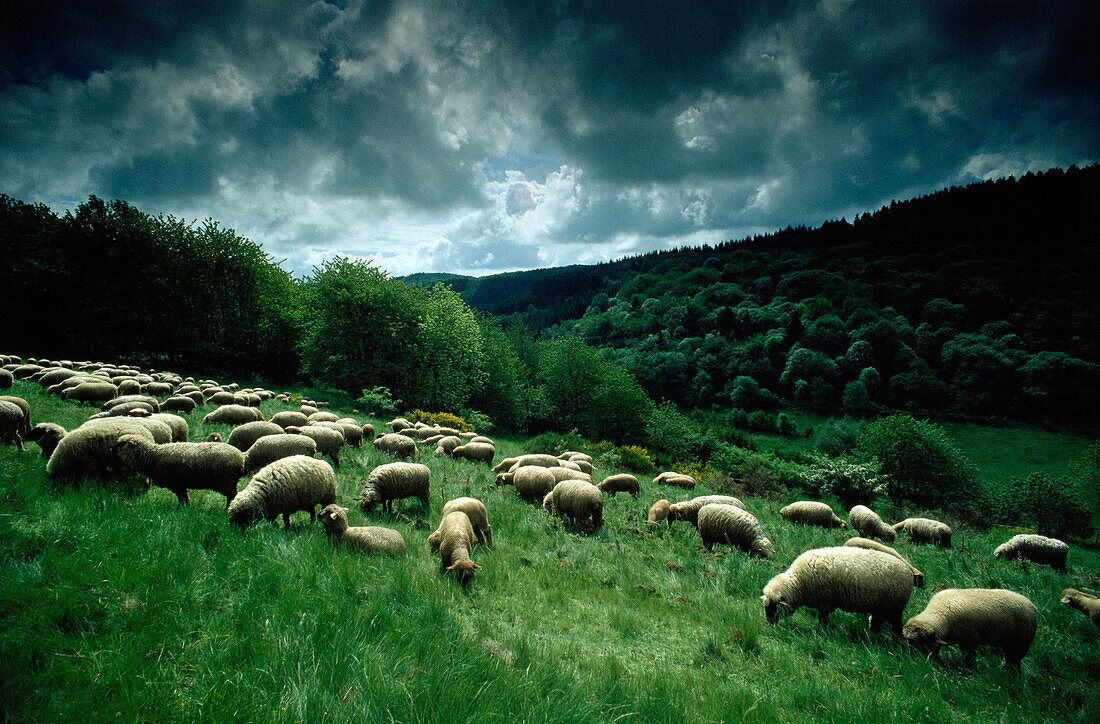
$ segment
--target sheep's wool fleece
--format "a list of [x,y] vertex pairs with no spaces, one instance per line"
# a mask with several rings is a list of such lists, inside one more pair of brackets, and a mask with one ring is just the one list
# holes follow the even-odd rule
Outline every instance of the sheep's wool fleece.
[[298,511],[313,511],[316,505],[324,506],[334,503],[336,496],[334,471],[329,463],[312,457],[297,455],[274,461],[257,472],[243,490],[238,493],[229,506],[229,519],[264,517],[271,519],[281,514],[292,514]]
[[747,552],[754,553],[770,558],[774,554],[771,543],[767,538],[758,520],[750,513],[731,504],[711,503],[702,507],[697,514],[698,529],[704,545],[708,548],[715,543],[727,543]]
[[381,465],[372,470],[364,486],[361,498],[372,490],[376,491],[382,501],[409,497],[427,497],[429,489],[431,472],[429,467],[418,463],[394,462]]
[[698,514],[702,507],[708,504],[722,504],[731,505],[746,510],[745,505],[738,499],[732,496],[718,495],[697,496],[690,500],[671,504],[669,511],[675,515],[676,520],[682,520],[697,525]]
[[975,589],[947,589],[932,596],[924,610],[909,620],[903,630],[907,637],[912,624],[921,624],[935,632],[938,637],[949,644],[959,644],[968,649],[982,644],[1017,650],[1021,656],[1029,649],[1037,627],[1037,608],[1027,597],[1012,591],[1001,589]]
[[999,558],[1022,558],[1064,568],[1068,554],[1068,545],[1060,540],[1036,534],[1018,534],[995,549],[994,555]]
[[903,610],[911,595],[913,587],[913,575],[909,566],[897,558],[884,552],[851,547],[830,547],[807,551],[799,556],[785,572],[773,578],[765,587],[764,592],[766,596],[783,591],[788,602],[796,606],[806,606],[823,610],[839,609],[851,612],[875,613],[887,608]]
[[878,537],[888,541],[896,540],[896,534],[892,527],[888,526],[879,515],[867,506],[857,505],[849,511],[849,523],[851,527],[865,537]]

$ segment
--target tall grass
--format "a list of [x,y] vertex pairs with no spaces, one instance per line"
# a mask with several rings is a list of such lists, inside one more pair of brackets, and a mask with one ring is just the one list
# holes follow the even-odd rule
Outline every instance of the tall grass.
[[[705,554],[692,527],[646,529],[644,512],[659,497],[690,497],[690,492],[643,483],[642,496],[608,498],[604,527],[590,536],[518,499],[512,487],[496,487],[487,466],[422,455],[434,474],[430,511],[414,500],[396,502],[397,515],[363,513],[352,503],[371,467],[391,459],[369,447],[342,453],[337,489],[355,524],[381,524],[400,530],[410,550],[405,559],[373,558],[334,548],[304,513],[293,517],[291,530],[264,523],[240,532],[228,526],[221,496],[199,490],[186,508],[162,488],[128,496],[108,484],[57,486],[48,481],[34,445],[25,453],[0,448],[0,706],[9,721],[129,720],[546,721],[1095,721],[1099,715],[1100,637],[1091,622],[1057,601],[1062,587],[1100,587],[1096,551],[1074,545],[1068,573],[993,559],[990,551],[1012,531],[958,531],[953,551],[897,543],[925,574],[928,588],[915,591],[906,615],[919,611],[938,586],[1000,586],[1023,592],[1040,608],[1040,632],[1019,676],[1004,671],[995,652],[983,651],[972,669],[952,650],[937,665],[887,633],[869,634],[865,617],[837,612],[823,629],[808,610],[770,627],[757,600],[765,583],[807,548],[842,543],[847,533],[795,526],[780,519],[775,502],[747,500],[777,546],[777,559],[762,562],[728,550]],[[426,542],[446,498],[472,494],[485,502],[494,530],[494,546],[472,551],[481,568],[467,590],[442,573]],[[31,400],[37,419],[57,419],[70,428],[95,410],[50,399],[31,385],[18,382],[15,392]],[[521,440],[498,440],[498,458],[521,452]],[[192,414],[190,439],[201,440],[209,430]],[[265,415],[281,408],[265,402]]]

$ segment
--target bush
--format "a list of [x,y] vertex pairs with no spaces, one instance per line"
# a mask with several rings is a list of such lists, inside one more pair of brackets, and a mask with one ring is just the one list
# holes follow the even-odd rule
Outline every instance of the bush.
[[776,430],[780,435],[792,437],[797,435],[797,431],[793,422],[787,413],[780,413],[777,418],[776,425]]
[[528,439],[523,445],[524,452],[557,455],[569,450],[586,452],[595,456],[599,451],[599,446],[585,439],[574,431],[566,433],[547,432]]
[[469,432],[476,429],[464,419],[454,414],[445,412],[431,413],[416,409],[406,415],[410,422],[422,422],[427,425],[435,427],[446,427],[456,429],[460,432]]
[[395,414],[401,404],[401,400],[393,398],[388,387],[378,386],[371,389],[363,389],[361,397],[356,401],[364,406],[370,415],[377,417]]
[[852,452],[856,446],[863,428],[862,424],[850,418],[835,418],[827,421],[815,430],[814,448],[822,454],[832,457],[837,457]]
[[654,472],[656,468],[654,462],[646,449],[638,446],[624,446],[617,449],[619,467],[627,471],[645,474],[649,474]]
[[751,429],[769,433],[774,433],[777,428],[777,421],[776,416],[762,411],[756,411],[748,415],[746,425]]
[[462,417],[471,430],[484,434],[492,431],[497,428],[489,416],[476,410],[465,410]]
[[698,458],[702,439],[696,424],[680,412],[672,402],[666,401],[653,409],[646,424],[646,430],[650,448],[666,461],[692,460]]
[[837,459],[819,455],[814,457],[811,465],[803,475],[803,482],[807,490],[823,495],[834,495],[847,509],[856,504],[868,504],[886,490],[887,480],[880,472],[877,463],[861,464],[841,458]]
[[894,503],[909,501],[923,507],[942,507],[952,509],[980,506],[986,501],[986,495],[976,467],[963,453],[950,442],[941,428],[933,423],[917,420],[906,414],[898,414],[873,421],[861,434],[857,448],[863,459],[878,459],[882,473],[888,476],[887,493]]
[[1015,478],[997,497],[994,506],[998,518],[1007,523],[1027,523],[1033,525],[1039,534],[1064,538],[1068,535],[1087,537],[1092,531],[1091,514],[1075,485],[1067,478],[1055,479],[1044,473],[1036,472],[1025,478]]

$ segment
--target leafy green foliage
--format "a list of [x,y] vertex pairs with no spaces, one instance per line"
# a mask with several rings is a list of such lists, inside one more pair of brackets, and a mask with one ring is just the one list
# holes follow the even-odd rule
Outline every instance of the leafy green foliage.
[[813,458],[813,462],[803,476],[803,482],[807,489],[823,495],[835,496],[846,509],[857,504],[869,504],[886,490],[887,480],[879,471],[878,462],[860,463],[842,458],[835,458],[819,455]]
[[831,418],[823,424],[816,427],[813,439],[815,449],[827,456],[838,457],[853,451],[857,444],[864,425],[851,418]]
[[358,400],[373,416],[386,416],[395,414],[401,405],[401,400],[393,398],[389,389],[383,386],[377,386],[370,389],[364,389]]
[[1032,524],[1039,534],[1063,538],[1068,536],[1085,537],[1092,531],[1091,513],[1072,481],[1067,478],[1055,478],[1045,473],[1035,472],[1025,478],[1017,478],[997,496],[997,515],[1000,520]]

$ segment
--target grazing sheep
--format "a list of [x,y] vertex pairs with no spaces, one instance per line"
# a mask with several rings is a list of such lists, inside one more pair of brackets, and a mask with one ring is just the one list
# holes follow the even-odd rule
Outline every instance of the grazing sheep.
[[24,450],[23,437],[21,431],[24,426],[24,416],[22,410],[12,402],[0,401],[0,441],[6,446],[14,443],[20,452]]
[[774,549],[772,543],[766,536],[758,520],[750,513],[734,505],[719,503],[708,503],[697,512],[698,528],[705,549],[710,551],[715,543],[729,544],[750,554],[766,559],[774,558]]
[[162,410],[180,412],[184,414],[190,414],[197,408],[196,401],[189,397],[181,395],[174,395],[165,400],[161,407]]
[[285,433],[304,435],[314,440],[318,452],[331,458],[335,467],[339,468],[339,453],[344,441],[342,432],[325,427],[308,425],[301,428],[290,426],[285,429]]
[[373,440],[373,445],[379,450],[400,458],[415,457],[417,451],[415,441],[411,438],[398,433],[388,433]]
[[170,427],[172,434],[172,442],[187,442],[189,434],[189,427],[187,421],[177,414],[167,413],[162,412],[149,415],[148,419],[162,422]]
[[317,451],[317,444],[310,436],[282,433],[275,435],[265,435],[252,444],[244,455],[245,459],[245,470],[249,472],[263,467],[278,459],[298,455],[313,457]]
[[213,391],[206,399],[208,403],[219,406],[232,405],[236,403],[236,396],[231,392],[218,389]]
[[926,518],[908,518],[892,526],[895,532],[905,531],[914,543],[936,543],[942,547],[951,548],[951,541],[952,529],[947,525],[941,522]]
[[119,421],[126,421],[147,429],[153,436],[154,442],[161,444],[172,442],[172,429],[164,422],[146,417],[139,417],[129,416],[118,418],[89,419],[77,429],[106,425]]
[[41,449],[41,456],[48,458],[56,448],[58,444],[68,432],[62,427],[54,423],[43,422],[37,424],[26,437],[27,442],[36,442]]
[[1083,613],[1096,625],[1100,628],[1100,599],[1093,595],[1071,588],[1063,589],[1061,602]]
[[285,429],[288,427],[302,427],[308,425],[308,419],[306,415],[296,411],[281,411],[272,415],[270,422],[276,424]]
[[398,417],[392,420],[388,423],[393,433],[398,433],[402,431],[413,427],[411,423],[407,419]]
[[[478,542],[483,545],[492,545],[492,529],[488,522],[487,512],[483,503],[475,498],[467,497],[461,497],[448,501],[443,507],[441,517],[446,517],[450,512],[461,511],[467,515],[471,523]],[[433,550],[438,548],[439,540],[429,536],[428,541]]]
[[1057,539],[1039,535],[1019,534],[997,547],[994,552],[995,557],[1007,560],[1024,559],[1048,565],[1065,572],[1069,548],[1065,542]]
[[147,413],[152,414],[154,410],[147,402],[131,401],[116,405],[102,412],[93,415],[88,419],[99,419],[107,417],[120,417],[129,415],[134,410],[142,410]]
[[443,516],[436,531],[429,536],[429,543],[440,552],[442,568],[447,571],[454,571],[460,584],[467,585],[472,579],[474,572],[481,568],[470,559],[470,551],[474,537],[473,526],[467,514],[458,509]]
[[780,515],[789,522],[811,525],[827,528],[841,528],[846,527],[845,522],[835,515],[831,507],[824,503],[815,501],[797,501],[788,505],[780,510]]
[[[509,476],[508,482],[514,485],[520,498],[529,502],[537,502],[542,501],[546,494],[553,490],[558,481],[549,468],[533,465],[520,467],[513,473],[503,474]],[[500,482],[500,475],[497,480]]]
[[372,442],[375,438],[376,435],[374,425],[367,423],[362,425],[363,438],[366,441]]
[[0,370],[0,389],[8,389],[12,387],[14,383],[14,378],[10,371],[6,370]]
[[1005,663],[1010,669],[1019,670],[1021,660],[1027,654],[1036,633],[1038,612],[1036,607],[1026,596],[1003,589],[946,589],[933,595],[923,611],[907,621],[903,629],[903,636],[914,645],[931,651],[937,660],[941,646],[958,644],[969,662],[978,646],[992,646],[1001,648]]
[[414,497],[419,499],[426,511],[430,507],[430,482],[431,470],[425,465],[416,463],[394,462],[381,465],[372,470],[358,498],[359,503],[365,512],[370,512],[380,502],[384,511],[392,512],[392,500]]
[[915,567],[897,551],[893,548],[885,545],[874,540],[862,537],[856,537],[848,540],[844,545],[850,547],[855,547],[873,550],[878,550],[893,555],[906,563],[912,569],[914,580],[914,586],[918,588],[924,588],[924,575],[920,570]]
[[546,468],[555,478],[556,482],[560,482],[564,480],[580,480],[592,483],[591,476],[576,470],[558,466]]
[[672,471],[667,471],[661,473],[654,478],[654,483],[686,488],[694,488],[696,484],[695,479],[690,476]]
[[491,444],[472,442],[454,448],[451,453],[453,458],[464,458],[471,461],[491,463],[495,453],[495,447]]
[[594,461],[592,457],[588,454],[576,451],[566,451],[557,456],[560,460],[567,460],[575,462],[583,461],[592,464]]
[[669,519],[670,503],[667,499],[661,499],[654,503],[651,507],[648,512],[646,521],[648,526],[655,527],[662,521],[669,521],[668,525],[672,525]]
[[307,416],[307,419],[310,423],[322,421],[329,422],[335,422],[340,418],[336,414],[326,411],[319,411]]
[[180,504],[189,504],[188,489],[201,489],[212,490],[225,496],[227,509],[237,490],[237,482],[244,472],[244,458],[239,450],[224,443],[198,443],[180,442],[158,445],[139,435],[122,435],[112,450],[124,463],[134,470],[148,477],[152,484],[166,488],[176,494]]
[[326,462],[312,457],[299,455],[279,459],[260,469],[230,503],[228,510],[230,522],[243,528],[255,521],[262,518],[273,522],[278,515],[283,515],[284,528],[289,528],[290,516],[299,511],[309,511],[311,524],[316,518],[315,505],[325,506],[335,503],[335,474],[332,467]]
[[861,505],[856,505],[849,511],[849,523],[853,529],[865,538],[880,538],[885,541],[892,542],[896,539],[896,533],[893,528],[885,523],[880,516],[868,507]]
[[86,424],[70,432],[61,439],[46,464],[47,475],[53,478],[70,478],[101,475],[120,468],[121,462],[112,449],[120,437],[127,434],[135,434],[143,437],[148,436],[149,442],[155,442],[152,432],[135,419],[125,418],[112,418],[93,425]]
[[331,504],[324,507],[319,514],[319,518],[328,536],[334,544],[341,545],[369,554],[399,556],[405,554],[406,550],[404,539],[398,531],[389,528],[372,526],[356,527],[348,527],[347,509],[335,504]]
[[356,423],[339,420],[332,424],[336,425],[338,430],[342,432],[346,444],[356,448],[360,448],[363,440],[363,429]]
[[119,389],[108,381],[100,382],[84,382],[64,390],[61,396],[64,400],[91,402],[103,402],[116,396]]
[[259,409],[235,404],[226,404],[218,407],[203,418],[203,424],[223,424],[236,425],[264,419]]
[[227,443],[244,453],[258,440],[264,436],[285,434],[283,428],[277,424],[265,421],[253,421],[234,427],[230,432]]
[[135,402],[143,403],[149,406],[152,412],[160,412],[160,403],[153,397],[147,395],[137,394],[119,396],[105,402],[102,406],[103,411],[108,411],[117,406]]
[[803,606],[817,609],[820,623],[825,624],[830,613],[836,609],[859,613],[869,613],[871,631],[878,631],[886,623],[897,633],[901,632],[903,613],[913,590],[913,575],[909,566],[896,557],[884,552],[854,547],[829,547],[807,551],[797,558],[785,572],[773,577],[765,587],[761,598],[768,622],[772,624]]
[[150,382],[141,386],[141,391],[152,396],[163,397],[171,395],[173,390],[172,385],[164,382]]
[[21,436],[25,439],[32,427],[31,410],[29,403],[22,397],[7,395],[0,396],[0,401],[13,404],[21,410],[22,420],[18,429]]
[[613,495],[618,492],[628,492],[635,498],[639,497],[640,489],[640,484],[636,476],[629,474],[619,474],[605,478],[597,487],[603,492],[607,494]]
[[591,521],[593,530],[602,526],[603,494],[595,485],[583,480],[569,479],[557,483],[551,491],[544,496],[543,507],[549,512],[564,516],[577,526],[587,521]]
[[217,432],[210,432],[203,441],[207,442],[223,442],[222,436]]
[[450,455],[453,450],[459,446],[461,441],[459,437],[455,436],[446,436],[437,441],[436,446],[435,455]]
[[689,500],[671,504],[668,511],[668,526],[677,521],[685,521],[698,528],[697,516],[700,509],[705,505],[714,503],[732,505],[747,511],[746,506],[736,497],[721,495],[704,495]]
[[[512,463],[506,468],[501,468],[513,472],[520,467],[534,465],[545,467],[557,467],[560,461],[555,456],[544,454],[526,454],[514,459]],[[491,469],[495,472],[499,472],[499,465]]]

